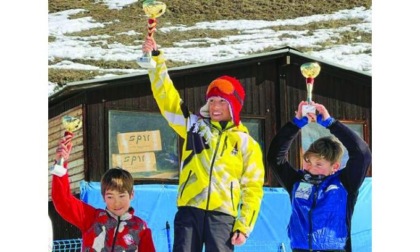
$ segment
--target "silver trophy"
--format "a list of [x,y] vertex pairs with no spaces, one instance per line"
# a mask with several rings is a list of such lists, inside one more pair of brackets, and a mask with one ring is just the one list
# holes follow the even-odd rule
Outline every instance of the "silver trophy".
[[[150,38],[153,38],[153,33],[154,35],[155,28],[157,25],[157,17],[159,17],[165,13],[166,9],[166,4],[162,2],[158,1],[151,0],[147,0],[143,2],[143,9],[146,14],[149,18],[148,19],[148,26],[147,24],[148,31],[148,35],[146,35]],[[137,63],[138,63],[140,67],[148,69],[149,68],[154,68],[156,67],[156,63],[152,58],[151,52],[147,52],[149,53],[144,53],[142,57],[137,58]]]

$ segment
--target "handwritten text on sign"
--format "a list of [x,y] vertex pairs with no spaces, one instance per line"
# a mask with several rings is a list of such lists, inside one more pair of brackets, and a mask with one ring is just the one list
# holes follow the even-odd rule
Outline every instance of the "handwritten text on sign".
[[133,173],[136,172],[141,172],[156,171],[156,160],[155,153],[151,152],[146,152],[142,153],[120,154],[112,154],[112,163],[113,167],[119,167],[127,170]]
[[161,138],[159,129],[154,131],[142,131],[136,132],[118,133],[117,136],[118,145],[119,153],[135,153],[142,152],[161,151],[162,149]]

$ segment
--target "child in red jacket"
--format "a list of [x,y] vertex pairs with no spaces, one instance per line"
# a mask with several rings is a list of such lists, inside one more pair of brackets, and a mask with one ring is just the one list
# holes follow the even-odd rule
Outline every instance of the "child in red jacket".
[[66,134],[60,142],[56,152],[56,163],[63,158],[64,162],[63,166],[55,165],[52,171],[52,199],[57,212],[66,220],[80,229],[82,233],[82,252],[104,251],[117,252],[121,251],[156,252],[152,238],[151,231],[144,220],[134,215],[134,209],[130,207],[130,203],[134,196],[134,192],[133,188],[134,182],[133,178],[129,172],[125,170],[117,168],[110,169],[102,176],[101,183],[101,192],[106,204],[106,209],[97,209],[73,196],[70,190],[69,179],[67,171],[67,163],[72,147],[72,133],[66,132]]

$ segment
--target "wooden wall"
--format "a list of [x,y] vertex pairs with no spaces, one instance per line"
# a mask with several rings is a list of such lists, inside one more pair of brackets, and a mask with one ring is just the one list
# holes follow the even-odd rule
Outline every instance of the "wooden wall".
[[[75,194],[80,193],[80,181],[84,179],[84,134],[83,125],[82,128],[75,132],[74,131],[73,143],[73,147],[72,152],[69,159],[68,171],[71,182],[71,191]],[[54,164],[55,158],[55,153],[58,146],[58,143],[63,136],[65,130],[61,122],[61,118],[66,115],[76,117],[83,121],[83,113],[82,104],[69,110],[64,112],[59,115],[49,119],[48,146],[48,168]],[[51,185],[52,175],[48,172],[48,197],[51,201]]]

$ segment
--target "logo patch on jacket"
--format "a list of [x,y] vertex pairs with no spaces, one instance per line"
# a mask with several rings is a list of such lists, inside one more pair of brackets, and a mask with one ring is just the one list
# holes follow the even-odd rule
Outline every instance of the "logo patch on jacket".
[[123,236],[123,239],[127,245],[130,245],[134,243],[134,240],[131,234],[127,234]]
[[231,153],[232,155],[236,156],[238,154],[238,150],[237,143],[235,143],[235,145]]
[[308,183],[302,182],[300,182],[295,194],[295,198],[301,198],[307,200],[309,197],[311,193],[312,189],[312,185]]

